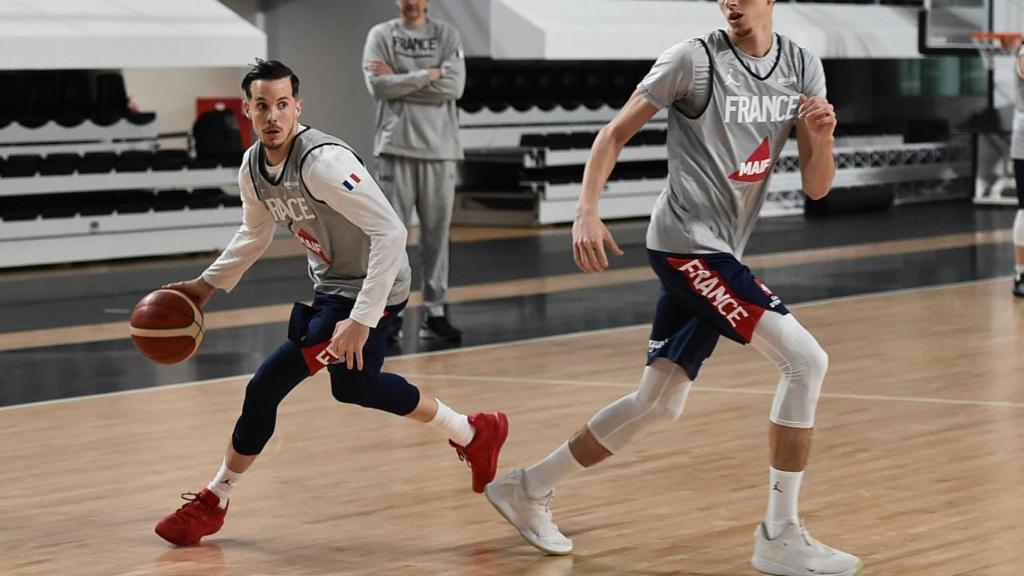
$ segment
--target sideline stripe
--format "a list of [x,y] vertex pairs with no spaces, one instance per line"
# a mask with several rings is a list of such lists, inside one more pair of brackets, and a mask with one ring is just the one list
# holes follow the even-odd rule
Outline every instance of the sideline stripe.
[[[395,362],[411,359],[466,353],[497,348],[517,346],[640,329],[649,325],[639,324],[511,341],[390,357],[385,360]],[[189,387],[201,385],[222,383],[240,379],[247,381],[252,377],[252,373],[128,390],[101,393],[0,407],[0,412],[114,396],[143,393],[177,387]],[[890,401],[987,407],[1024,408],[1024,403],[997,401],[983,401],[948,399],[923,397],[822,393],[823,397],[842,399],[877,401]],[[812,301],[790,306],[795,309],[846,301],[867,299],[921,292],[960,288],[1006,281],[1008,277],[975,281],[969,281],[940,285]],[[591,381],[531,379],[504,377],[489,377],[415,374],[409,373],[405,375],[415,378],[453,379],[557,384],[587,386],[610,386],[634,389],[636,384]],[[774,394],[772,390],[739,389],[694,386],[695,390],[724,393],[757,394]]]
[[157,386],[85,395],[68,398],[62,398],[0,407],[0,413],[21,408],[32,408],[73,402],[77,401],[136,394],[162,390],[170,388],[184,388],[202,385],[215,384],[243,378],[247,380],[252,377],[252,373],[243,375],[231,376],[203,380],[161,385]]
[[[821,393],[821,397],[826,398],[872,401],[921,403],[947,405],[986,407],[999,407],[1024,409],[1024,403],[1004,401],[989,401],[924,397],[833,393]],[[606,387],[633,389],[637,387],[636,383],[543,379],[454,375],[439,375],[407,373],[402,375],[412,378],[425,379],[438,379],[503,383],[518,383]],[[774,396],[775,389],[724,388],[720,387],[709,387],[694,385],[691,390],[695,391],[730,394],[757,395]]]
[[[751,267],[762,269],[819,262],[834,262],[871,257],[926,252],[943,249],[1010,242],[1013,233],[1008,230],[991,231],[948,235],[922,239],[869,243],[841,247],[793,251],[744,257],[744,263]],[[606,270],[598,275],[579,272],[534,278],[453,287],[449,289],[449,302],[456,303],[553,293],[654,280],[656,276],[648,266]],[[86,343],[125,338],[126,321],[89,325],[0,333],[0,352],[29,348]],[[274,323],[287,321],[292,305],[288,303],[206,313],[204,331]],[[422,304],[420,291],[410,294],[409,307]]]

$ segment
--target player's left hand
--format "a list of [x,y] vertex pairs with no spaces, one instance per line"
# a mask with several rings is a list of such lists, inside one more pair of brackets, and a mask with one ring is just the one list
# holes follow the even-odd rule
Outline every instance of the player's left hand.
[[832,137],[836,126],[837,120],[833,106],[825,97],[820,96],[808,97],[801,93],[798,119],[804,123],[811,136],[817,138]]
[[618,257],[625,254],[619,247],[607,227],[596,214],[578,214],[574,221],[572,230],[574,259],[578,267],[585,272],[600,272],[608,268],[609,264],[606,248]]
[[328,349],[333,354],[350,369],[354,368],[358,370],[363,370],[363,359],[362,350],[368,339],[370,328],[350,318],[346,318],[336,324]]
[[374,76],[391,75],[395,74],[394,70],[387,63],[380,60],[373,60],[368,64],[368,69]]

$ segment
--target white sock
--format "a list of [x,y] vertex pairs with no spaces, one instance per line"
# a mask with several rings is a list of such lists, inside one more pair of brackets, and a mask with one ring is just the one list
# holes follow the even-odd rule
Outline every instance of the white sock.
[[226,508],[231,492],[234,487],[240,480],[244,473],[234,472],[228,468],[225,460],[222,464],[217,474],[206,487],[220,498],[219,507]]
[[468,417],[453,410],[437,399],[437,411],[434,418],[427,424],[429,424],[439,429],[449,437],[454,443],[464,447],[468,445],[472,440],[475,434],[475,430],[469,422]]
[[528,495],[532,498],[542,498],[552,491],[558,482],[586,468],[578,462],[572,454],[567,441],[538,463],[524,471],[524,487]]
[[[1012,231],[1015,253],[1019,253],[1024,244],[1024,205],[1016,211]],[[1015,266],[1016,274],[1019,275],[1024,271],[1024,262],[1016,262]]]
[[770,466],[770,476],[768,508],[764,522],[768,533],[769,538],[776,538],[789,521],[798,522],[798,500],[803,471],[797,472],[782,471]]

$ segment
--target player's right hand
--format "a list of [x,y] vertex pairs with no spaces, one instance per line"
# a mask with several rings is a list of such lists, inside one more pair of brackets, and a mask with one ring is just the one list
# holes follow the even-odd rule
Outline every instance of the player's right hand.
[[346,318],[337,323],[327,349],[338,358],[338,362],[344,362],[349,369],[363,370],[363,349],[369,337],[370,328],[350,318]]
[[196,278],[188,281],[171,283],[162,286],[161,288],[179,291],[189,297],[198,308],[203,309],[209,301],[215,292],[216,288],[209,284],[200,276]]
[[619,248],[607,227],[595,214],[577,215],[573,225],[573,249],[574,259],[578,267],[585,272],[599,272],[604,270],[610,265],[606,252],[606,247],[619,257],[625,253]]

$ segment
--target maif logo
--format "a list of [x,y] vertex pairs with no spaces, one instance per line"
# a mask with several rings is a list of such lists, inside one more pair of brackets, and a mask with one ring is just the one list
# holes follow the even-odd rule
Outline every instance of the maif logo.
[[299,242],[305,246],[308,250],[312,252],[328,265],[331,265],[332,261],[327,255],[320,242],[311,234],[300,228],[295,235]]
[[728,176],[735,181],[749,183],[763,180],[767,175],[770,170],[772,162],[770,155],[770,149],[768,137],[765,137],[761,143],[746,161],[742,162],[737,170]]

